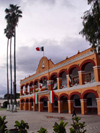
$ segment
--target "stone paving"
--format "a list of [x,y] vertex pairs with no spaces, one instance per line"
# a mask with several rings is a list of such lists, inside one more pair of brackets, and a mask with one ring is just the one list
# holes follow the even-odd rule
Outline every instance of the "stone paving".
[[[7,125],[8,129],[10,129],[14,128],[15,121],[18,120],[18,121],[23,120],[29,124],[29,128],[28,133],[33,133],[31,132],[37,133],[37,132],[40,128],[41,127],[47,128],[48,132],[49,133],[53,133],[53,128],[52,128],[55,122],[60,123],[60,122],[63,117],[64,121],[63,119],[64,122],[68,122],[68,126],[67,124],[66,129],[67,133],[69,133],[70,124],[72,123],[72,116],[71,114],[61,113],[62,114],[56,113],[40,112],[28,111],[24,111],[20,110],[16,112],[4,111],[0,111],[0,115],[3,116],[5,115],[6,116],[6,120],[8,121]],[[81,117],[81,121],[83,122],[84,120],[86,123],[86,127],[87,133],[100,133],[100,116],[94,115],[76,115],[80,117]]]

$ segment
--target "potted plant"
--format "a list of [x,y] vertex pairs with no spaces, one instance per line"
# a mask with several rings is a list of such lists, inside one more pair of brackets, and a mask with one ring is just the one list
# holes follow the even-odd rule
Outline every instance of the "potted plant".
[[39,133],[47,133],[47,129],[46,129],[42,127],[41,126],[40,130],[36,131]]
[[65,127],[68,123],[69,122],[64,123],[62,119],[60,122],[60,123],[59,125],[56,121],[53,127],[54,133],[66,133],[66,131]]
[[85,122],[80,122],[81,118],[76,116],[73,118],[72,117],[73,122],[74,123],[70,125],[72,126],[70,129],[70,133],[85,133],[87,131],[84,129],[85,125],[86,127]]
[[7,132],[7,128],[6,124],[9,122],[5,121],[6,117],[6,116],[1,117],[0,115],[0,133],[4,133]]
[[15,123],[14,127],[19,130],[17,131],[20,133],[27,133],[27,129],[29,129],[29,127],[28,123],[24,122],[22,119],[21,122],[17,121],[15,121]]

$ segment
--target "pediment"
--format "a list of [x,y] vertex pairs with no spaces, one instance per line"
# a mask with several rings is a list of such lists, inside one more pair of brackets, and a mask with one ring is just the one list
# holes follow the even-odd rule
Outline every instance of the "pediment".
[[43,57],[40,59],[38,67],[36,73],[40,73],[50,69],[50,68],[54,67],[54,63],[49,59],[48,61],[48,58],[44,56],[45,57]]

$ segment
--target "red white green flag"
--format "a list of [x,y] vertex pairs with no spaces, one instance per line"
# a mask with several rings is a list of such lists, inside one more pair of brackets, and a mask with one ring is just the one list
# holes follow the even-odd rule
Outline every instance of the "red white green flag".
[[54,91],[53,90],[49,92],[49,103],[54,103]]
[[39,51],[44,51],[44,47],[43,46],[41,47],[36,47],[36,50]]
[[38,104],[38,95],[39,94],[35,93],[34,97],[35,101],[35,104]]

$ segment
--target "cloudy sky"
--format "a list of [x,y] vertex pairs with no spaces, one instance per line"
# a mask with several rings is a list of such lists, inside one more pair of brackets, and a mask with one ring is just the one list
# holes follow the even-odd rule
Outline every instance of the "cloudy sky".
[[82,21],[81,16],[82,18],[83,14],[89,7],[87,4],[87,0],[0,0],[0,97],[2,97],[7,91],[6,86],[6,55],[7,43],[7,39],[4,34],[4,28],[6,27],[5,14],[4,9],[9,8],[9,4],[15,4],[19,5],[23,13],[23,17],[21,18],[20,18],[17,29],[17,92],[19,92],[20,88],[20,80],[28,76],[33,74],[36,70],[39,63],[39,61],[43,55],[43,53],[41,52],[36,51],[35,48],[39,46],[39,47],[44,46],[45,52],[44,50],[44,55],[49,59],[50,59],[55,63],[59,62],[64,59],[68,56],[69,57],[75,54],[79,51],[82,51],[90,47],[89,42],[85,41],[85,40],[79,33],[82,28]]

